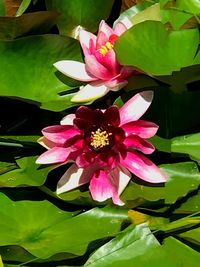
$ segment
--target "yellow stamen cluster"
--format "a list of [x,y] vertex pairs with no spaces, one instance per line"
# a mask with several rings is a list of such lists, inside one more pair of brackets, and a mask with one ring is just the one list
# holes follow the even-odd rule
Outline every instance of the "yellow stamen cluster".
[[108,41],[107,43],[106,41],[106,44],[101,46],[98,50],[104,57],[107,53],[107,52],[113,48],[113,44],[112,43]]
[[107,131],[103,131],[99,128],[94,132],[93,130],[91,133],[92,142],[89,144],[96,149],[103,148],[105,146],[109,145],[109,136],[113,135],[111,134],[113,133],[107,133]]

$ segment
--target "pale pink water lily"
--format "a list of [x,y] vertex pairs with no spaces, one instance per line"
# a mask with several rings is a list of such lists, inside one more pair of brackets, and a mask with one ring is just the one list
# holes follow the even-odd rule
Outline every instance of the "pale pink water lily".
[[113,202],[118,205],[124,205],[119,197],[131,178],[131,173],[145,181],[152,183],[160,183],[166,181],[166,177],[155,164],[142,154],[151,154],[154,150],[154,146],[145,139],[154,136],[159,126],[151,122],[140,120],[140,118],[148,108],[151,103],[153,95],[152,91],[147,91],[137,94],[133,97],[120,108],[112,106],[104,110],[96,109],[92,111],[89,107],[83,106],[79,107],[75,114],[68,115],[61,121],[61,125],[50,126],[43,129],[42,132],[44,136],[40,139],[40,143],[49,149],[37,159],[37,163],[42,164],[48,164],[74,162],[74,164],[67,170],[58,183],[57,192],[59,194],[70,190],[86,183],[89,183],[89,189],[94,200],[99,201],[103,201],[111,197]]
[[67,76],[77,80],[89,83],[85,86],[82,86],[80,89],[71,100],[73,102],[85,102],[92,101],[103,96],[110,91],[116,91],[124,87],[128,83],[127,78],[131,76],[134,73],[138,73],[138,72],[129,67],[122,66],[118,63],[113,47],[115,42],[122,33],[126,31],[126,26],[122,22],[118,22],[114,28],[115,29],[110,28],[105,22],[106,21],[101,21],[98,32],[97,36],[85,30],[81,29],[79,32],[79,36],[80,44],[82,48],[84,55],[85,63],[75,61],[71,60],[64,60],[56,62],[54,65],[58,70]]

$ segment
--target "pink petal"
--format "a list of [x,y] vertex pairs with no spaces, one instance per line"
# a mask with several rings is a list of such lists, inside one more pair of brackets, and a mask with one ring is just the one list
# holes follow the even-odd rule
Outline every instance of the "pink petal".
[[142,138],[138,137],[140,136],[133,135],[128,136],[126,139],[125,139],[123,143],[130,149],[130,148],[139,150],[140,151],[146,154],[150,154],[154,152],[155,149],[153,145]]
[[95,77],[101,80],[108,80],[112,78],[112,76],[109,70],[105,67],[98,61],[94,55],[89,55],[85,57],[86,69],[89,74],[90,72],[90,75]]
[[[99,33],[102,32],[107,36],[107,40],[109,39],[110,35],[114,34],[114,30],[110,27],[108,25],[104,20],[102,20],[99,25],[99,29],[98,31]],[[98,39],[98,36],[97,37]]]
[[116,188],[118,188],[118,195],[120,195],[122,193],[129,182],[131,178],[132,175],[131,174],[127,169],[120,165],[119,165],[110,172],[109,173],[109,179],[112,184],[115,185]]
[[84,184],[89,182],[93,175],[95,169],[91,166],[88,168],[82,169],[84,168],[80,168],[75,164],[73,164],[64,174],[59,181],[57,185],[57,188],[56,193],[59,194],[63,193],[78,187]]
[[70,114],[66,115],[61,121],[60,124],[63,125],[73,125],[73,121],[75,118],[75,114]]
[[125,24],[120,21],[114,26],[114,30],[115,34],[119,36],[127,30],[127,26],[126,28]]
[[98,62],[108,69],[109,69],[110,73],[111,73],[112,77],[114,77],[120,74],[121,68],[121,67],[118,62],[116,58],[116,57],[115,53],[113,49],[111,49],[104,55],[102,55],[98,50],[93,53],[93,54],[96,58]]
[[72,151],[68,148],[58,147],[54,147],[45,152],[41,155],[40,155],[36,161],[37,164],[49,164],[62,163],[67,161],[70,153]]
[[128,83],[128,81],[120,81],[117,79],[113,80],[112,80],[105,82],[105,85],[112,91],[117,91],[121,89],[127,85]]
[[51,126],[47,127],[42,130],[43,135],[48,139],[53,142],[62,145],[64,145],[69,138],[71,138],[80,133],[79,131],[72,126],[70,125],[54,125],[56,126]]
[[[118,205],[123,205],[124,203],[119,199],[117,190],[119,189],[117,188],[110,183],[107,173],[102,170],[100,170],[99,173],[94,175],[91,180],[89,188],[93,199],[97,201],[102,202],[110,198],[112,198],[113,202]],[[120,177],[116,177],[117,180]]]
[[156,165],[147,158],[141,154],[137,152],[127,152],[127,154],[125,158],[120,160],[121,164],[125,167],[131,172],[143,180],[152,183],[162,183],[166,181],[168,179],[167,178],[160,170]]
[[47,149],[52,148],[56,146],[58,146],[58,144],[53,142],[49,140],[43,136],[41,137],[37,140],[38,143]]
[[99,32],[98,32],[96,44],[96,50],[100,48],[104,45],[107,44],[105,43],[109,40],[108,36],[103,32],[101,31]]
[[130,135],[134,134],[140,136],[142,138],[150,138],[155,135],[158,129],[158,125],[155,124],[155,123],[142,120],[138,120],[138,121],[129,122],[129,123],[123,125],[122,127],[126,134],[126,135]]
[[105,95],[109,92],[109,89],[104,84],[93,83],[86,85],[87,86],[81,88],[72,98],[71,101],[77,103],[93,101],[104,96]]
[[121,125],[122,125],[131,121],[135,121],[139,119],[146,111],[150,105],[152,101],[153,97],[153,91],[145,91],[141,93],[139,93],[137,94],[128,101],[121,107],[119,111],[120,111]]
[[81,46],[83,50],[85,56],[90,55],[91,53],[91,45],[96,47],[96,39],[97,39],[95,35],[89,32],[84,30],[80,30],[79,34],[79,38]]
[[88,82],[97,80],[97,78],[87,72],[85,64],[80,62],[69,60],[63,60],[55,63],[54,64],[55,68],[61,72],[65,75],[76,80],[82,81],[84,82]]

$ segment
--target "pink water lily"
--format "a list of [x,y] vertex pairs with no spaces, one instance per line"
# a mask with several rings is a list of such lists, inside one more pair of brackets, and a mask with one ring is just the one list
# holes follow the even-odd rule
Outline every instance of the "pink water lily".
[[48,149],[48,150],[37,159],[37,163],[46,164],[75,162],[65,173],[58,183],[57,191],[58,195],[89,182],[89,189],[94,200],[101,201],[111,198],[115,204],[124,205],[119,197],[131,178],[131,173],[145,181],[152,183],[160,183],[166,181],[166,177],[155,164],[142,154],[151,154],[154,150],[154,146],[145,139],[154,136],[159,126],[151,122],[140,120],[140,118],[148,108],[151,103],[153,95],[152,91],[146,91],[137,94],[133,97],[120,108],[112,106],[104,110],[96,109],[92,111],[89,107],[83,106],[79,107],[75,114],[68,115],[61,121],[61,125],[47,127],[42,130],[43,136],[39,142]]
[[64,60],[56,62],[54,65],[58,70],[67,76],[77,80],[89,83],[85,86],[82,86],[80,89],[70,101],[77,102],[86,102],[94,100],[103,96],[111,90],[116,91],[122,88],[128,83],[127,78],[134,73],[138,73],[129,67],[121,66],[117,61],[115,53],[113,49],[114,44],[117,39],[127,28],[122,22],[118,22],[114,28],[115,29],[110,28],[105,22],[106,21],[101,21],[98,32],[97,36],[89,32],[82,29],[79,33],[79,38],[80,42],[84,55],[85,59],[85,63],[69,60]]

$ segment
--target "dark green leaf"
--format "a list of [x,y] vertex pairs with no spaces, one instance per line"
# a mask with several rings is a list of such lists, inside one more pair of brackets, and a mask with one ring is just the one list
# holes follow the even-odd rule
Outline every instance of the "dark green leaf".
[[[7,42],[0,42],[0,64],[1,68],[0,77],[1,82],[0,89],[0,95],[3,96],[15,97],[28,100],[40,104],[42,108],[49,109],[55,111],[60,111],[74,105],[70,101],[72,94],[63,94],[68,90],[73,88],[64,84],[57,79],[53,65],[53,63],[62,59],[68,59],[81,61],[82,57],[78,41],[73,39],[56,35],[45,35],[43,36],[34,36]],[[61,93],[62,91],[62,95],[58,95]]]
[[46,5],[48,10],[56,11],[60,13],[60,16],[58,20],[58,25],[59,31],[61,35],[67,35],[75,38],[77,34],[76,30],[79,25],[84,28],[91,32],[95,32],[98,28],[99,22],[103,19],[107,19],[111,11],[112,6],[114,2],[113,0],[100,0],[102,1],[87,0],[81,1],[83,0],[46,0]]
[[41,12],[36,12],[24,14],[18,17],[12,17],[6,16],[4,17],[0,17],[0,39],[4,40],[5,39],[13,39],[17,37],[20,37],[27,34],[31,35],[32,34],[40,34],[47,33],[51,27],[55,24],[56,19],[58,15],[56,12],[44,11],[39,11]]
[[0,16],[4,16],[5,14],[5,9],[4,0],[0,0]]
[[192,196],[178,208],[175,211],[175,213],[181,213],[190,214],[196,212],[200,210],[200,193],[199,191],[196,195]]

